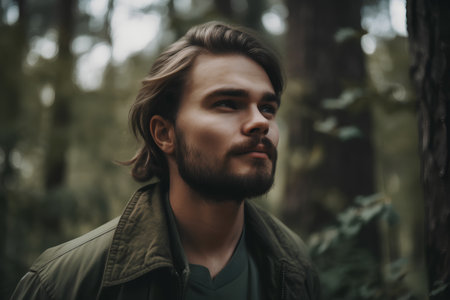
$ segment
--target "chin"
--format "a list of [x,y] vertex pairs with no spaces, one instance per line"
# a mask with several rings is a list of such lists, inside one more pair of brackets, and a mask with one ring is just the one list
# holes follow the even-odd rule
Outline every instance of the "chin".
[[239,170],[237,172],[233,172],[237,175],[235,176],[259,176],[262,174],[266,174],[270,176],[274,173],[273,171],[272,164],[270,163],[266,163],[263,165],[259,164],[261,165],[256,166],[252,165],[253,166],[240,166]]

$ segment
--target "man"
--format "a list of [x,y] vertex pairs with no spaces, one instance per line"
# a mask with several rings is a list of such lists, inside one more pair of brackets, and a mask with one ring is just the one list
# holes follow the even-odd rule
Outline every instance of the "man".
[[48,250],[40,256],[16,288],[12,299],[318,299],[318,282],[301,240],[280,222],[246,199],[263,194],[269,190],[273,182],[277,156],[278,130],[275,118],[280,102],[283,80],[276,57],[252,35],[234,27],[214,22],[192,28],[188,33],[159,56],[145,80],[130,113],[130,121],[135,134],[144,140],[144,144],[136,156],[126,164],[132,165],[132,176],[140,182],[159,178],[137,191],[128,204],[122,216],[79,238]]

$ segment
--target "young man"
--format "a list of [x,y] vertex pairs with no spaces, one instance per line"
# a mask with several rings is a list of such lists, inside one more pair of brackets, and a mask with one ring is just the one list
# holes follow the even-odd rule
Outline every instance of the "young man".
[[128,204],[122,216],[79,238],[48,250],[40,256],[16,288],[14,299],[318,299],[318,282],[301,240],[280,222],[246,199],[263,194],[269,190],[273,182],[277,156],[278,130],[275,118],[280,102],[283,81],[279,65],[274,55],[252,35],[234,27],[214,22],[192,28],[188,33],[159,56],[145,80],[130,113],[130,120],[135,134],[145,142],[138,154],[126,164],[133,165],[132,174],[138,181],[147,181],[154,177],[159,179],[137,191]]

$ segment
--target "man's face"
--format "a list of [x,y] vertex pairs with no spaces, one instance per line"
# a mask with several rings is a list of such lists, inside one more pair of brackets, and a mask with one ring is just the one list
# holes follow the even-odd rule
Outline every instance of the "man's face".
[[277,155],[276,148],[279,136],[275,117],[279,104],[271,83],[263,68],[247,57],[235,54],[221,55],[204,54],[197,58],[190,72],[180,103],[175,125],[176,143],[176,161],[180,175],[186,183],[198,192],[219,200],[233,199],[239,201],[245,198],[260,195],[268,191],[273,183]]

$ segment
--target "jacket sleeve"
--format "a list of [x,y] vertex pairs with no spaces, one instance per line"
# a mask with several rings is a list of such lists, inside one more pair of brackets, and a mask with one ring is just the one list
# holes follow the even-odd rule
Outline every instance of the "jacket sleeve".
[[24,275],[16,287],[10,299],[11,300],[17,300],[21,299],[32,300],[44,300],[52,299],[47,292],[44,287],[38,273],[33,271],[30,271]]

